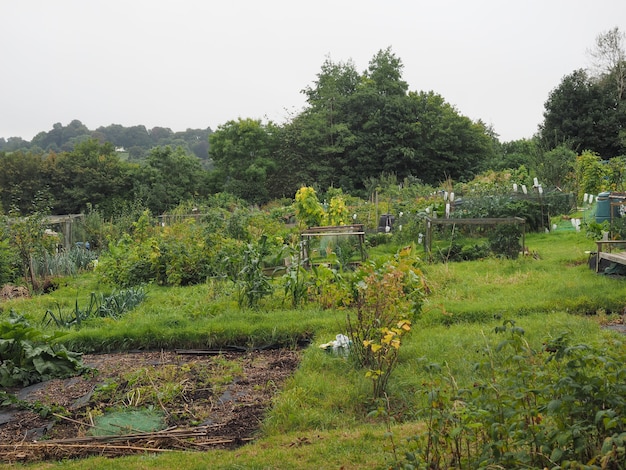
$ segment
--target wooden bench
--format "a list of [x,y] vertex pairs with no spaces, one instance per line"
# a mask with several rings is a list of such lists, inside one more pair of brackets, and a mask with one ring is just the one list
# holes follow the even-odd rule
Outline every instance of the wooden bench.
[[613,249],[616,248],[626,249],[626,240],[601,240],[596,242],[597,246],[596,265],[596,272],[599,272],[600,262],[603,258],[608,261],[626,266],[626,252],[622,251],[614,252]]

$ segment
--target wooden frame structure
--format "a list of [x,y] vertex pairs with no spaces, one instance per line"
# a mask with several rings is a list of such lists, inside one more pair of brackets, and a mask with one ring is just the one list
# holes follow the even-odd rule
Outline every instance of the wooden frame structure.
[[81,212],[81,214],[51,215],[45,216],[46,223],[52,226],[57,226],[63,236],[62,242],[63,248],[67,250],[71,249],[74,244],[77,240],[74,239],[73,224],[76,221],[82,220],[85,216]]
[[430,254],[432,245],[432,231],[433,225],[490,225],[509,224],[522,225],[522,252],[525,253],[525,219],[518,217],[496,218],[436,218],[426,217],[427,227],[426,237],[424,243],[424,248],[427,253]]
[[[619,252],[613,252],[613,247],[626,248],[626,240],[596,240],[597,247],[596,260],[596,265],[595,267],[596,273],[599,272],[601,259],[604,259],[611,262],[623,265],[626,265],[626,252],[623,251]],[[606,249],[602,248],[606,245]]]
[[311,265],[310,239],[316,237],[352,236],[357,237],[361,259],[362,262],[366,259],[366,255],[364,247],[365,237],[364,224],[351,224],[353,225],[337,226],[324,226],[312,227],[301,232],[301,257],[303,264],[307,267]]

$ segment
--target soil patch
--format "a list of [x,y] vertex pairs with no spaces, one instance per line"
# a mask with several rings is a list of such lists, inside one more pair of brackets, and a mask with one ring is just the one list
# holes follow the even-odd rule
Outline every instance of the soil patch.
[[0,300],[5,300],[17,298],[21,298],[30,297],[30,294],[27,288],[23,286],[16,286],[8,284],[3,286],[0,290]]
[[[25,388],[11,391],[20,399],[48,410],[47,416],[12,406],[0,408],[0,461],[7,462],[70,458],[92,455],[120,456],[140,452],[165,452],[171,450],[202,450],[215,447],[234,448],[252,440],[274,395],[299,364],[300,351],[276,349],[259,351],[214,353],[202,351],[171,352],[144,352],[92,355],[84,355],[83,363],[93,368],[91,372],[73,378],[52,380]],[[115,435],[100,435],[96,432],[100,416],[126,410],[139,410],[161,414],[164,429],[146,432],[133,429],[132,423]]]

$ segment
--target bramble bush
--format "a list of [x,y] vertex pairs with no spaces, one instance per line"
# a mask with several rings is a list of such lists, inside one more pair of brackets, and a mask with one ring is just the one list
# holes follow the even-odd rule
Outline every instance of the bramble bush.
[[482,360],[474,365],[474,378],[470,387],[459,387],[447,368],[435,363],[424,364],[429,378],[422,391],[427,403],[421,414],[426,426],[425,431],[409,439],[409,447],[402,462],[397,461],[395,468],[554,468],[623,469],[626,456],[626,351],[621,343],[595,347],[583,344],[571,344],[567,333],[545,340],[542,350],[534,350],[524,338],[524,330],[511,321],[506,321],[494,331],[501,338],[495,343],[486,339]]

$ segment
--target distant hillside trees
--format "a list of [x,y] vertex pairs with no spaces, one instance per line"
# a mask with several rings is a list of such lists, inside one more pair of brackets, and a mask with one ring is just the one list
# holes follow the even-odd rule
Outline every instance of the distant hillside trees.
[[31,141],[31,147],[35,147],[47,151],[59,152],[60,151],[69,151],[73,149],[77,143],[87,140],[91,137],[91,131],[78,120],[73,120],[66,127],[59,123],[55,123],[51,131],[38,133]]
[[157,215],[195,197],[206,196],[208,192],[207,170],[202,169],[200,159],[186,153],[182,148],[160,147],[153,149],[146,159],[138,163],[123,162],[111,143],[101,143],[93,138],[76,144],[72,151],[40,155],[29,152],[0,152],[0,208],[5,212],[14,209],[25,215],[32,209],[34,201],[45,198],[53,214],[79,213],[94,207],[104,215],[118,214],[135,201],[140,203]]
[[0,138],[0,151],[10,152],[19,150],[40,153],[60,152],[64,151],[68,152],[73,151],[77,144],[94,138],[101,143],[109,142],[116,148],[123,148],[132,160],[140,160],[146,157],[153,148],[167,146],[184,148],[188,153],[196,156],[205,168],[211,168],[211,163],[208,158],[208,137],[212,132],[211,128],[201,129],[189,129],[175,133],[170,128],[156,127],[148,129],[143,125],[139,125],[127,127],[117,124],[99,127],[95,130],[89,130],[80,120],[73,120],[66,126],[60,123],[55,123],[50,131],[43,131],[39,133],[29,142],[17,137],[11,137],[7,140]]

